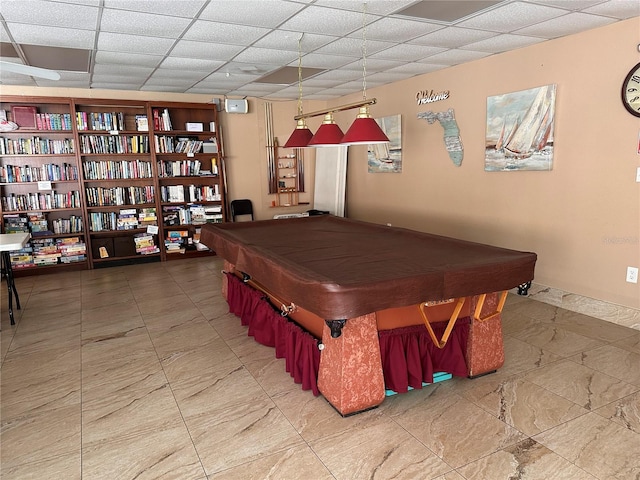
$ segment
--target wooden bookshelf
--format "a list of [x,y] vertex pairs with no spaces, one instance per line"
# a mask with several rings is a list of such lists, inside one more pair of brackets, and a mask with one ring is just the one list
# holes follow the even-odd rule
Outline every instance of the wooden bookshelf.
[[[80,268],[94,268],[125,263],[171,260],[213,253],[198,245],[200,224],[226,221],[224,167],[216,108],[209,104],[39,97],[3,97],[0,107],[11,120],[13,111],[17,111],[22,122],[29,125],[10,132],[0,132],[0,164],[2,175],[0,183],[2,231],[7,231],[7,222],[18,214],[35,212],[33,202],[45,208],[37,210],[51,224],[60,225],[67,215],[83,226],[82,230],[67,233],[51,232],[43,237],[54,243],[68,237],[78,236],[86,246],[86,252]],[[55,193],[60,198],[74,203],[45,203]],[[42,175],[56,175],[44,183],[39,179]],[[43,269],[21,267],[17,271],[34,271]],[[166,218],[171,216],[176,211],[177,222]],[[70,268],[69,264],[59,262],[58,267]],[[50,271],[57,265],[49,265],[45,271]]]
[[21,230],[32,232],[32,239],[22,252],[12,252],[11,256],[13,267],[17,275],[49,272],[59,269],[89,269],[80,173],[78,167],[78,147],[74,124],[73,106],[70,99],[34,97],[3,97],[0,102],[0,108],[6,115],[6,120],[17,123],[19,128],[0,131],[0,224],[4,233]]

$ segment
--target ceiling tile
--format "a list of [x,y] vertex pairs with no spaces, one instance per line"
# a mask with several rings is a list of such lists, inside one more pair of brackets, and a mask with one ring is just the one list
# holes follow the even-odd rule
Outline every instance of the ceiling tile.
[[[339,68],[354,61],[354,57],[327,55],[323,55],[312,53],[302,56],[302,62],[303,66],[307,67],[327,69],[332,69]],[[297,61],[291,63],[297,65]]]
[[526,35],[543,37],[549,39],[558,37],[568,33],[577,33],[586,26],[590,28],[596,28],[614,22],[614,19],[584,13],[574,12],[563,16],[518,30],[514,33]]
[[97,82],[92,82],[90,88],[94,89],[117,90],[140,90],[142,85],[139,83],[119,83]]
[[[90,88],[90,83],[89,78],[85,80],[65,80],[65,88],[82,88],[86,89]],[[54,88],[59,86],[59,81],[54,81],[45,79],[37,78],[36,77],[35,81],[38,87],[47,87]]]
[[172,78],[191,81],[195,82],[200,81],[205,78],[210,74],[210,71],[179,70],[171,69],[156,69],[153,73],[151,78]]
[[290,63],[297,60],[298,56],[296,52],[284,50],[249,47],[237,55],[234,59],[234,61],[246,63],[263,62],[261,63],[280,65]]
[[394,73],[399,73],[413,75],[417,75],[431,72],[437,69],[442,68],[442,66],[438,66],[436,69],[433,65],[422,64],[424,63],[407,63],[407,64],[387,70],[386,72],[393,74]]
[[160,67],[164,69],[193,70],[210,72],[222,66],[225,62],[219,61],[201,59],[185,58],[170,56],[165,59],[161,64]]
[[189,29],[183,36],[183,39],[189,40],[204,41],[214,43],[220,42],[228,44],[241,45],[251,44],[270,31],[266,28],[235,25],[229,24],[198,20]]
[[367,60],[374,59],[386,59],[406,61],[412,61],[419,60],[431,55],[441,52],[446,49],[439,47],[432,47],[420,45],[401,44],[375,54],[367,55]]
[[190,18],[197,14],[206,2],[206,0],[155,0],[151,1],[147,0],[104,0],[105,7],[109,8],[149,13]]
[[97,22],[99,12],[99,8],[79,5],[73,5],[62,3],[56,3],[40,0],[32,0],[10,1],[3,0],[1,10],[2,15],[7,22],[26,23],[33,25],[38,25],[58,27],[64,27],[93,30]]
[[7,23],[8,27],[14,39],[17,43],[74,48],[89,49],[93,49],[96,32],[89,30],[79,30],[68,28],[61,28],[50,26],[43,26],[14,23]]
[[349,32],[354,31],[362,26],[363,20],[362,14],[354,12],[326,8],[313,6],[309,6],[279,27],[285,30],[289,30],[329,35],[342,36]]
[[302,36],[301,45],[301,49],[303,53],[308,53],[335,40],[338,37],[333,36],[313,34],[304,32],[304,33],[278,29],[272,31],[257,41],[253,46],[263,48],[272,48],[283,49],[298,52],[298,41]]
[[124,15],[121,11],[110,9],[104,9],[101,20],[100,28],[102,32],[132,34],[146,36],[172,38],[180,35],[191,22],[189,19],[137,12],[127,12]]
[[200,16],[201,19],[219,22],[266,27],[277,27],[296,13],[304,8],[306,5],[272,0],[245,0],[241,1],[233,0],[217,0],[210,3],[204,10]]
[[456,25],[468,28],[475,28],[507,33],[531,25],[557,17],[566,13],[566,11],[556,8],[540,5],[530,4],[522,2],[514,2],[493,9],[486,13],[481,14],[460,22]]
[[[396,43],[405,42],[442,28],[442,26],[425,22],[413,21],[387,17],[379,20],[371,24],[366,27],[366,38],[374,40],[388,41]],[[362,38],[363,35],[362,28],[348,35],[353,38]]]
[[181,93],[185,91],[185,86],[175,86],[166,84],[152,85],[146,84],[140,87],[140,91],[153,91],[170,92]]
[[637,0],[612,0],[596,5],[590,8],[585,9],[585,13],[590,13],[609,16],[619,19],[631,18],[636,16],[640,16],[640,2]]
[[[366,5],[366,12],[371,14],[382,15],[386,15],[394,13],[415,2],[415,0],[367,0]],[[354,0],[341,0],[337,3],[336,0],[316,0],[315,5],[354,11],[362,13],[364,1]]]
[[450,66],[456,65],[460,63],[474,61],[491,55],[490,53],[479,51],[464,50],[456,49],[452,49],[441,53],[430,56],[420,61],[420,63],[439,64]]
[[[355,38],[340,38],[327,45],[316,50],[314,53],[334,55],[342,55],[358,57],[362,56],[363,39]],[[367,55],[372,54],[387,49],[396,45],[395,43],[387,42],[374,41],[367,39],[365,44]]]
[[95,53],[95,64],[128,65],[147,67],[157,67],[164,57],[159,55],[146,55],[134,53],[113,52],[101,50]]
[[170,56],[174,56],[186,58],[195,58],[213,60],[226,60],[233,57],[243,50],[244,47],[237,45],[216,44],[214,47],[210,42],[205,42],[186,40],[179,40],[171,51]]
[[101,32],[98,38],[98,49],[101,50],[119,52],[129,52],[156,55],[165,55],[171,47],[173,43],[172,39],[153,37],[145,37],[115,33]]
[[100,74],[121,75],[125,74],[129,77],[144,78],[148,77],[155,70],[150,67],[146,67],[122,65],[94,65],[94,74]]
[[517,35],[504,34],[484,40],[463,46],[461,49],[492,53],[497,53],[509,50],[520,48],[544,41],[546,40],[540,38]]
[[[367,72],[374,72],[386,70],[400,66],[404,64],[404,61],[395,61],[383,59],[371,58],[367,57],[366,64],[366,68]],[[362,72],[363,69],[362,60],[357,61],[343,66],[344,70],[351,70],[358,71]]]
[[160,86],[164,85],[171,86],[182,86],[183,90],[189,88],[199,82],[188,79],[172,77],[156,77],[154,76],[148,79],[147,79],[144,85],[147,86]]
[[456,48],[467,44],[485,39],[495,35],[494,33],[485,31],[470,29],[455,27],[447,27],[410,40],[408,43],[421,45],[436,46],[447,48]]

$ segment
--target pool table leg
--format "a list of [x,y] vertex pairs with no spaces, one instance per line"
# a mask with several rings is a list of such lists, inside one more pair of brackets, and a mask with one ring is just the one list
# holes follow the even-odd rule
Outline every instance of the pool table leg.
[[318,389],[329,402],[341,415],[345,416],[363,411],[381,404],[385,397],[385,391],[375,312],[358,317],[349,319],[342,330],[342,334],[337,338],[332,337],[330,328],[325,324],[323,328],[323,336],[322,340],[324,347],[321,355],[318,379]]

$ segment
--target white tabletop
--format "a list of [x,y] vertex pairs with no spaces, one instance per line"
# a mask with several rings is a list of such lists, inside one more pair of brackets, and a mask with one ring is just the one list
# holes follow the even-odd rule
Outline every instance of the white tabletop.
[[30,232],[20,232],[22,233],[0,234],[0,251],[8,251],[19,250],[23,248],[29,240],[30,236]]

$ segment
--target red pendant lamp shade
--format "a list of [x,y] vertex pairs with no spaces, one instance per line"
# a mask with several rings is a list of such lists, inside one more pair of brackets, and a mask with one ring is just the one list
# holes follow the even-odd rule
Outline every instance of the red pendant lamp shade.
[[330,112],[325,115],[324,121],[308,144],[308,146],[320,147],[323,146],[334,146],[339,145],[344,135],[339,126],[335,123],[332,112]]
[[390,142],[388,138],[374,119],[369,114],[368,106],[360,107],[358,116],[340,142],[343,145],[353,145],[366,144],[385,143]]
[[283,148],[300,148],[307,147],[309,143],[313,136],[313,134],[308,128],[304,119],[297,120],[297,125],[295,129],[285,144]]

